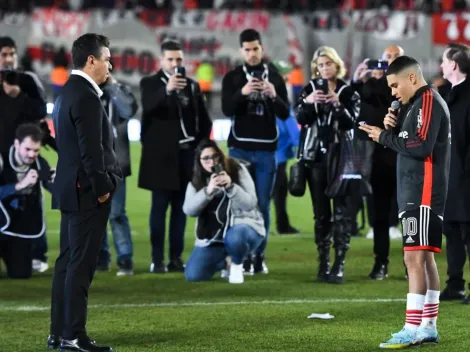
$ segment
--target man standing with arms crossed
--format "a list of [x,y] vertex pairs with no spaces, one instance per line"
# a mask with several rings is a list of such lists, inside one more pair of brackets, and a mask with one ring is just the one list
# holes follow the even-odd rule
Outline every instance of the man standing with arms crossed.
[[114,139],[112,128],[100,100],[103,93],[98,85],[102,84],[107,80],[111,66],[109,44],[108,39],[101,35],[88,33],[78,38],[72,45],[72,58],[74,69],[56,101],[53,119],[58,151],[58,162],[54,187],[61,214],[60,243],[60,254],[56,262],[52,287],[51,318],[50,334],[47,345],[51,350],[60,346],[60,351],[103,352],[114,351],[109,347],[100,347],[88,337],[86,330],[88,291],[94,275],[111,208],[111,194],[114,193],[122,174],[113,149]]
[[[407,110],[402,121],[397,121],[396,117],[391,111],[385,116],[384,123],[386,130],[374,126],[364,125],[359,128],[364,131],[375,141],[397,152],[397,181],[399,214],[403,227],[403,240],[405,259],[409,277],[409,292],[407,296],[406,321],[402,330],[380,345],[383,349],[396,349],[424,343],[437,343],[439,339],[436,326],[439,305],[440,283],[434,253],[441,252],[442,236],[442,219],[446,201],[450,159],[450,121],[448,108],[442,97],[426,83],[419,65],[414,58],[403,56],[396,59],[386,72],[388,84],[392,90],[392,95],[398,99],[402,105],[407,104]],[[398,136],[393,130],[399,125]]]

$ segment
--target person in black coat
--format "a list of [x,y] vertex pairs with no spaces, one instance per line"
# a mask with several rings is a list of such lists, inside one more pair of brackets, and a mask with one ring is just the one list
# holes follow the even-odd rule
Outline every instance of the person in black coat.
[[50,335],[48,342],[49,349],[60,347],[60,351],[112,351],[111,347],[98,347],[88,336],[86,330],[88,291],[96,269],[99,254],[110,212],[112,195],[116,190],[118,182],[122,180],[122,174],[114,150],[114,139],[112,127],[103,108],[100,98],[103,93],[99,86],[107,80],[111,66],[110,61],[109,40],[101,35],[89,33],[79,37],[72,45],[72,56],[74,69],[56,101],[53,116],[58,152],[58,161],[54,186],[54,191],[61,214],[60,237],[60,254],[56,261],[52,286],[51,318]]
[[[352,210],[351,203],[354,195],[362,187],[362,179],[360,167],[354,170],[349,166],[359,166],[359,155],[354,153],[352,131],[360,112],[360,96],[341,79],[345,74],[344,63],[333,47],[322,46],[315,51],[311,64],[312,78],[307,86],[303,89],[294,109],[298,121],[301,127],[299,158],[305,166],[306,179],[310,191],[315,220],[315,240],[319,254],[320,263],[317,280],[340,284],[344,283],[344,267],[346,252],[348,252],[355,214]],[[334,241],[335,259],[333,266],[330,270],[330,248]],[[333,199],[333,211],[331,205]]]
[[[470,146],[469,142],[470,136],[470,100],[468,96],[470,92],[470,49],[462,44],[450,44],[443,54],[443,61],[441,65],[444,77],[452,84],[452,88],[447,99],[447,103],[450,111],[451,127],[451,158],[447,199],[444,216],[444,233],[446,237],[447,253],[447,272],[448,278],[445,289],[441,292],[440,299],[445,300],[461,299],[465,297],[465,283],[463,272],[467,255],[470,257]],[[463,302],[470,304],[470,295]]]
[[[141,136],[142,150],[138,184],[140,188],[152,191],[152,205],[150,213],[150,233],[152,248],[152,263],[149,271],[156,273],[164,273],[168,271],[184,272],[184,265],[181,257],[184,247],[184,235],[186,223],[186,216],[183,211],[183,206],[186,187],[192,176],[194,153],[196,146],[201,140],[210,136],[212,124],[198,83],[186,76],[183,65],[183,53],[181,45],[177,41],[169,40],[162,44],[161,70],[151,76],[143,78],[140,83],[142,106],[142,123]],[[164,264],[164,247],[166,212],[171,203],[171,210],[169,238],[170,242],[168,266]]]
[[[396,169],[397,153],[389,148],[384,147],[371,142],[368,136],[362,130],[357,130],[357,135],[363,142],[367,148],[371,148],[371,165],[369,172],[370,181],[372,188],[372,195],[367,198],[367,202],[369,217],[369,225],[373,234],[375,262],[368,278],[375,280],[382,280],[388,276],[388,269],[390,249],[390,236],[401,238],[401,233],[397,231],[398,219],[398,208],[396,194]],[[359,121],[371,125],[383,127],[383,120],[394,99],[388,86],[385,75],[375,71],[369,71],[366,60],[356,68],[351,85],[361,96],[361,114]],[[382,59],[387,60],[389,65],[398,57],[404,54],[403,48],[393,45],[386,48],[383,53]],[[367,77],[369,72],[372,77]]]

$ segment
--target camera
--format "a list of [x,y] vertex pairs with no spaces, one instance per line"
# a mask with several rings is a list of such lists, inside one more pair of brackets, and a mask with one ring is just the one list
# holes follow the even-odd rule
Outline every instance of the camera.
[[328,94],[329,90],[328,81],[327,79],[319,78],[315,80],[315,86],[320,90],[326,95]]
[[384,70],[388,69],[388,61],[386,60],[368,60],[367,63],[367,68],[370,70]]
[[186,77],[186,72],[185,67],[181,66],[177,66],[176,68],[175,66],[175,72],[176,74],[180,74],[182,77]]
[[215,164],[212,168],[212,173],[217,174],[217,175],[221,173],[223,170],[223,168],[221,164]]

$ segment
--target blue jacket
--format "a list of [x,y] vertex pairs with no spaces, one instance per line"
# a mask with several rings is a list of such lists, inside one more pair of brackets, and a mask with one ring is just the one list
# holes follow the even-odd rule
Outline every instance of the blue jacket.
[[295,157],[296,150],[299,144],[300,131],[296,120],[293,115],[291,109],[291,114],[286,120],[282,120],[277,117],[277,123],[279,134],[276,155],[276,163],[277,165],[281,163],[286,162],[290,159]]

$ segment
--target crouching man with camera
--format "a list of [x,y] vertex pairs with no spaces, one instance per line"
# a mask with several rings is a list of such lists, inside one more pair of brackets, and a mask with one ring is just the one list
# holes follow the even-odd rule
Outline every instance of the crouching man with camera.
[[40,237],[44,233],[46,225],[44,217],[43,198],[41,187],[41,182],[47,187],[52,182],[53,172],[42,159],[38,158],[43,135],[41,129],[35,124],[22,124],[17,129],[14,143],[7,152],[0,154],[0,255],[5,261],[8,277],[22,279],[30,278],[32,273],[32,239]]
[[231,261],[229,273],[229,283],[240,284],[244,282],[243,268],[242,264],[245,256],[254,251],[259,247],[266,235],[263,217],[257,206],[256,192],[254,183],[246,167],[234,159],[225,156],[222,151],[215,142],[207,140],[200,143],[195,154],[195,165],[192,181],[188,184],[183,209],[186,214],[197,218],[195,247],[187,263],[185,270],[185,276],[188,281],[198,281],[209,280],[218,271],[225,269],[227,255]]

